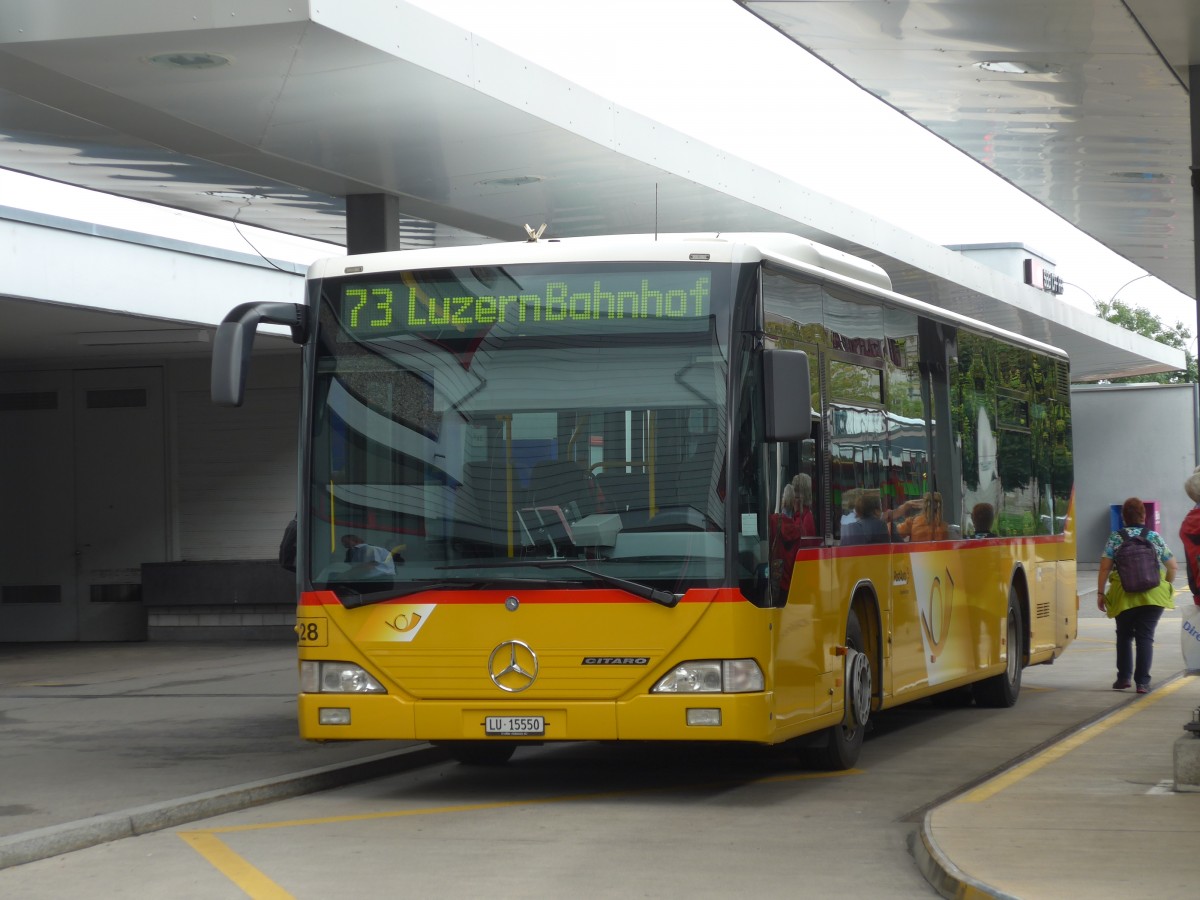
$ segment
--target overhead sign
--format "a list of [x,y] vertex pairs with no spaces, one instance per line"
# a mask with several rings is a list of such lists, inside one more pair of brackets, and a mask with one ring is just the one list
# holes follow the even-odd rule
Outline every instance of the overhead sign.
[[693,269],[680,271],[622,272],[550,274],[504,279],[504,287],[491,293],[469,288],[467,279],[446,276],[452,273],[406,273],[385,280],[344,282],[341,291],[341,322],[346,331],[355,336],[378,336],[402,333],[444,333],[448,330],[475,332],[500,325],[514,326],[524,331],[557,330],[560,325],[582,325],[591,332],[631,320],[668,321],[707,319],[711,310],[711,276],[708,270]]

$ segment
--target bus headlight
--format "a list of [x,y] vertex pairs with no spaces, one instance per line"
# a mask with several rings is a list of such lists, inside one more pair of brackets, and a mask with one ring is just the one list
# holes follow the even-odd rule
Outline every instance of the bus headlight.
[[300,688],[303,693],[386,693],[386,689],[375,679],[361,667],[347,662],[327,661],[300,661]]
[[765,684],[763,673],[754,659],[735,659],[731,660],[700,660],[681,663],[654,685],[651,693],[737,693],[763,691]]

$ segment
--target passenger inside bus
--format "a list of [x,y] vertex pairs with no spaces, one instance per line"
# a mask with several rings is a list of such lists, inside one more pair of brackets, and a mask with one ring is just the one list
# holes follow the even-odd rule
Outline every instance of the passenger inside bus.
[[789,486],[792,490],[792,516],[799,528],[799,537],[815,537],[817,533],[813,511],[813,497],[812,480],[810,476],[804,473],[799,473],[793,479]]
[[840,525],[843,529],[857,520],[856,505],[861,493],[860,489],[855,488],[842,492],[842,513],[840,521]]
[[879,494],[873,491],[860,491],[855,507],[856,519],[842,528],[842,545],[885,543],[890,542],[889,526],[881,517],[881,500]]
[[773,586],[785,596],[789,588],[796,554],[803,541],[802,525],[796,514],[796,498],[793,485],[789,482],[783,488],[779,511],[769,516],[770,534],[770,563]]
[[992,530],[994,519],[994,507],[988,503],[982,502],[976,504],[971,510],[971,517],[974,530],[972,538],[992,538],[997,536]]
[[944,540],[948,537],[948,530],[942,518],[942,499],[939,492],[927,492],[922,500],[907,501],[895,510],[896,515],[905,515],[904,520],[894,526],[898,536],[913,542]]

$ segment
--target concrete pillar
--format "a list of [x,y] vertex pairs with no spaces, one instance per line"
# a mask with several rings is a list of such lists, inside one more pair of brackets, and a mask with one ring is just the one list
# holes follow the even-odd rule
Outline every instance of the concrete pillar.
[[353,254],[400,250],[399,203],[397,196],[383,194],[354,194],[346,196],[346,218],[347,252]]
[[1200,737],[1187,735],[1177,738],[1173,749],[1175,790],[1182,792],[1200,792]]
[[[1193,241],[1194,269],[1196,276],[1196,285],[1193,294],[1200,294],[1200,65],[1189,66],[1188,72],[1190,89],[1189,94],[1190,127],[1191,137],[1191,182],[1193,194]],[[1197,393],[1197,405],[1194,411],[1196,434],[1196,442],[1197,462],[1200,463],[1200,393]],[[1197,337],[1197,360],[1200,367],[1200,300],[1198,300],[1195,333]]]

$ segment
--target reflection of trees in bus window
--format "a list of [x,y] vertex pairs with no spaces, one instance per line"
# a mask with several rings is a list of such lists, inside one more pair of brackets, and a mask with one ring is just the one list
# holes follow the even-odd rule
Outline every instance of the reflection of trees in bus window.
[[1063,533],[1072,480],[1071,464],[1069,404],[1059,397],[1069,389],[1066,366],[1062,361],[1041,357],[1035,353],[1030,372],[1031,394],[1030,423],[1033,442],[1033,460],[1034,478],[1038,488],[1037,534]]
[[927,418],[922,391],[922,377],[919,364],[919,345],[917,316],[909,310],[886,309],[885,316],[888,344],[885,357],[886,401],[888,432],[888,467],[882,500],[884,511],[894,510],[906,501],[922,497],[931,488],[930,475]]
[[877,404],[882,402],[882,371],[875,367],[830,358],[829,365],[829,397],[833,400]]
[[818,285],[801,281],[764,269],[762,281],[765,331],[776,339],[779,349],[799,349],[809,353],[811,403],[812,409],[820,409],[819,353],[830,346],[829,335],[824,325],[824,293]]
[[1028,414],[1030,391],[1029,379],[1033,354],[1026,350],[997,342],[992,342],[996,359],[997,383],[995,395],[999,431],[997,445],[997,468],[1003,493],[1002,506],[997,515],[997,532],[1002,535],[1033,535],[1037,529],[1036,507],[1037,490],[1033,480],[1033,446],[1028,424]]
[[1004,505],[997,516],[997,533],[1001,535],[1030,535],[1036,532],[1035,514],[1036,495],[1031,476],[1032,452],[1031,434],[1026,430],[1001,427],[999,434],[997,460]]
[[[1012,347],[993,337],[960,332],[958,367],[954,377],[954,415],[962,448],[964,507],[969,509],[975,502],[989,502],[996,508],[995,532],[1006,537],[1061,532],[1070,492],[1069,412],[1054,397],[1066,382],[1066,364],[1023,348]],[[1055,457],[1063,474],[1061,489],[1054,482]]]

